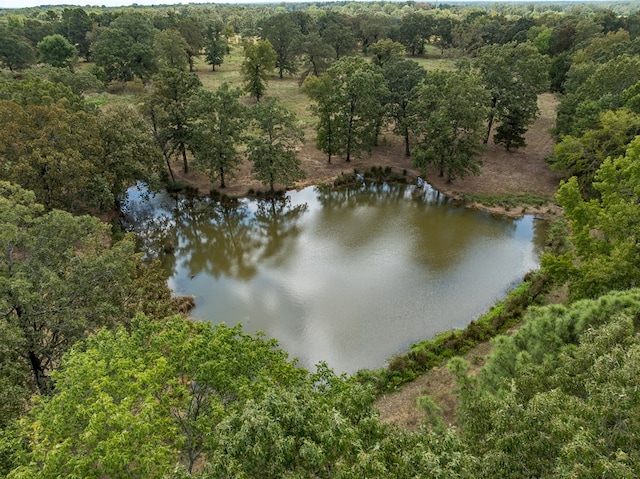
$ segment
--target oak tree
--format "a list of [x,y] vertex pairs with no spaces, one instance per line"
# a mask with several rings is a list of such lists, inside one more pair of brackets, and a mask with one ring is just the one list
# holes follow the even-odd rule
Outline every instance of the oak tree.
[[247,121],[247,108],[238,101],[242,93],[241,89],[232,89],[226,82],[214,92],[203,89],[192,98],[189,105],[190,115],[193,119],[193,132],[191,137],[190,144],[195,156],[196,167],[206,172],[212,181],[220,180],[220,188],[225,188],[227,179],[232,178],[242,159],[239,151],[239,147],[245,135],[244,131]]
[[456,177],[479,172],[479,153],[482,148],[482,136],[487,108],[488,98],[477,76],[471,73],[464,72],[435,71],[430,73],[424,85],[419,88],[410,107],[412,120],[411,129],[418,140],[413,152],[413,164],[424,172],[428,165],[435,164],[440,176],[446,176],[448,183]]
[[292,185],[306,176],[301,167],[301,162],[297,156],[296,147],[303,141],[303,133],[296,123],[296,117],[273,98],[268,98],[265,102],[257,104],[251,108],[251,112],[253,132],[247,143],[247,157],[253,164],[253,171],[259,181],[268,186],[273,193],[275,184],[279,183],[286,187]]

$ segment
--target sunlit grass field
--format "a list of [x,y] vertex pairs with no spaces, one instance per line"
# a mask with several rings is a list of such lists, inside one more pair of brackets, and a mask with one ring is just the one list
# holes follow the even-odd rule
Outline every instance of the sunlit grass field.
[[[291,75],[280,79],[275,70],[269,77],[266,95],[275,97],[298,118],[300,126],[307,131],[313,128],[314,120],[310,110],[310,102],[299,84],[299,75]],[[244,58],[243,49],[239,41],[231,41],[230,47],[230,54],[225,55],[223,64],[216,67],[215,71],[206,62],[204,56],[197,58],[194,67],[195,72],[205,88],[212,90],[216,89],[225,82],[234,87],[243,87],[241,67]],[[106,92],[87,94],[87,100],[98,106],[124,102],[135,103],[140,103],[145,92],[144,84],[139,79],[125,84],[119,83],[113,83],[108,87]],[[425,57],[406,57],[415,61],[427,70],[441,69],[450,70],[455,68],[455,59],[442,57],[439,49],[428,46]],[[247,96],[242,99],[249,104],[254,101]],[[78,68],[87,68],[89,64],[81,64]]]

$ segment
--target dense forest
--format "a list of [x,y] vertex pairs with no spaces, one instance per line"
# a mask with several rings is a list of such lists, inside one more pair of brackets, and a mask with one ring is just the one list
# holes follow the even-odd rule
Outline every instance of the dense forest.
[[[408,2],[337,2],[270,5],[194,5],[116,8],[47,7],[0,11],[0,474],[10,478],[412,478],[416,477],[589,478],[631,478],[640,468],[640,139],[640,12],[634,3],[437,4]],[[248,170],[269,194],[294,185],[306,176],[297,153],[301,143],[312,143],[328,162],[349,162],[377,148],[382,130],[394,134],[418,171],[433,169],[448,182],[481,171],[480,154],[490,140],[510,151],[527,147],[525,133],[538,114],[538,95],[548,92],[557,95],[556,145],[548,167],[564,174],[555,199],[562,211],[551,227],[541,266],[504,300],[464,329],[419,344],[390,361],[386,369],[340,376],[321,363],[313,372],[301,368],[270,338],[245,334],[241,328],[190,320],[183,298],[173,297],[158,263],[141,257],[134,235],[109,222],[119,210],[129,186],[141,180],[153,188],[181,189],[175,173],[200,172],[221,190]],[[377,396],[445,362],[457,379],[457,425],[445,425],[436,403],[426,395],[420,401],[428,416],[417,433],[381,422],[373,403]],[[477,375],[460,356],[474,344],[492,339],[491,354]],[[198,74],[204,70],[225,79],[207,85]]]

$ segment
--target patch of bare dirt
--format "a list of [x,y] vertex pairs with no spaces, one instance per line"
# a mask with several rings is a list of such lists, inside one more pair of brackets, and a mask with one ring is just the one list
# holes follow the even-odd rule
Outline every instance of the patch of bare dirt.
[[[404,385],[397,391],[383,395],[376,402],[375,407],[379,410],[381,422],[392,423],[410,431],[416,431],[424,419],[426,413],[418,408],[417,402],[419,397],[427,395],[431,397],[442,410],[441,418],[445,426],[456,425],[455,413],[458,402],[455,392],[455,379],[445,365],[431,369],[410,383]],[[476,374],[484,363],[490,351],[490,343],[486,342],[478,345],[466,354],[465,359],[470,363],[470,374]]]
[[[482,167],[479,175],[456,179],[450,183],[439,177],[435,170],[428,170],[425,179],[434,189],[453,197],[459,197],[463,194],[483,194],[498,195],[527,193],[548,198],[551,204],[561,176],[549,169],[545,158],[553,152],[553,139],[549,131],[554,126],[557,101],[553,94],[544,94],[539,97],[540,116],[526,134],[527,147],[511,151],[490,141],[482,158]],[[299,157],[307,176],[305,180],[297,184],[296,188],[331,182],[342,173],[349,174],[355,170],[363,171],[374,166],[391,167],[397,173],[405,172],[413,182],[420,173],[413,166],[410,158],[405,156],[402,139],[385,130],[381,136],[380,143],[371,154],[364,153],[362,157],[348,163],[341,158],[333,158],[331,163],[327,163],[327,157],[313,146],[314,132],[307,132],[307,142],[299,150]],[[196,187],[202,195],[215,189],[229,196],[245,196],[249,190],[262,191],[267,189],[253,178],[250,162],[244,162],[233,179],[227,179],[227,188],[220,189],[218,184],[212,184],[205,175],[194,172],[184,175],[178,162],[173,166],[177,181]],[[499,208],[489,208],[499,213],[519,214]],[[544,212],[529,209],[528,212],[544,214]],[[554,207],[546,206],[544,211]],[[478,208],[482,205],[470,205]]]
[[[560,180],[562,177],[561,173],[550,170],[545,158],[553,153],[554,139],[550,132],[555,123],[555,114],[558,102],[555,96],[547,92],[539,96],[538,104],[541,114],[525,135],[527,147],[508,152],[503,146],[494,144],[491,139],[482,158],[482,167],[479,175],[457,179],[449,184],[433,172],[428,175],[427,180],[435,189],[453,197],[459,197],[463,194],[476,194],[497,195],[527,193],[547,198],[552,202]],[[496,210],[503,213],[510,213],[497,208]]]

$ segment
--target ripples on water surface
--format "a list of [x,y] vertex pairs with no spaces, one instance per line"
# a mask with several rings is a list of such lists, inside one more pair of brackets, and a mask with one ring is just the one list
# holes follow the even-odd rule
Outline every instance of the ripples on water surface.
[[516,220],[493,216],[484,212],[463,208],[431,189],[378,185],[341,190],[308,188],[288,193],[285,200],[230,200],[225,204],[207,199],[189,199],[160,194],[147,199],[133,188],[126,209],[142,238],[146,254],[161,257],[170,275],[169,284],[175,294],[196,296],[196,307],[191,316],[204,320],[234,324],[241,322],[247,332],[263,331],[308,367],[325,360],[335,371],[354,372],[359,369],[382,367],[390,356],[403,351],[412,343],[451,328],[461,328],[485,311],[538,264],[541,225],[530,216]]

